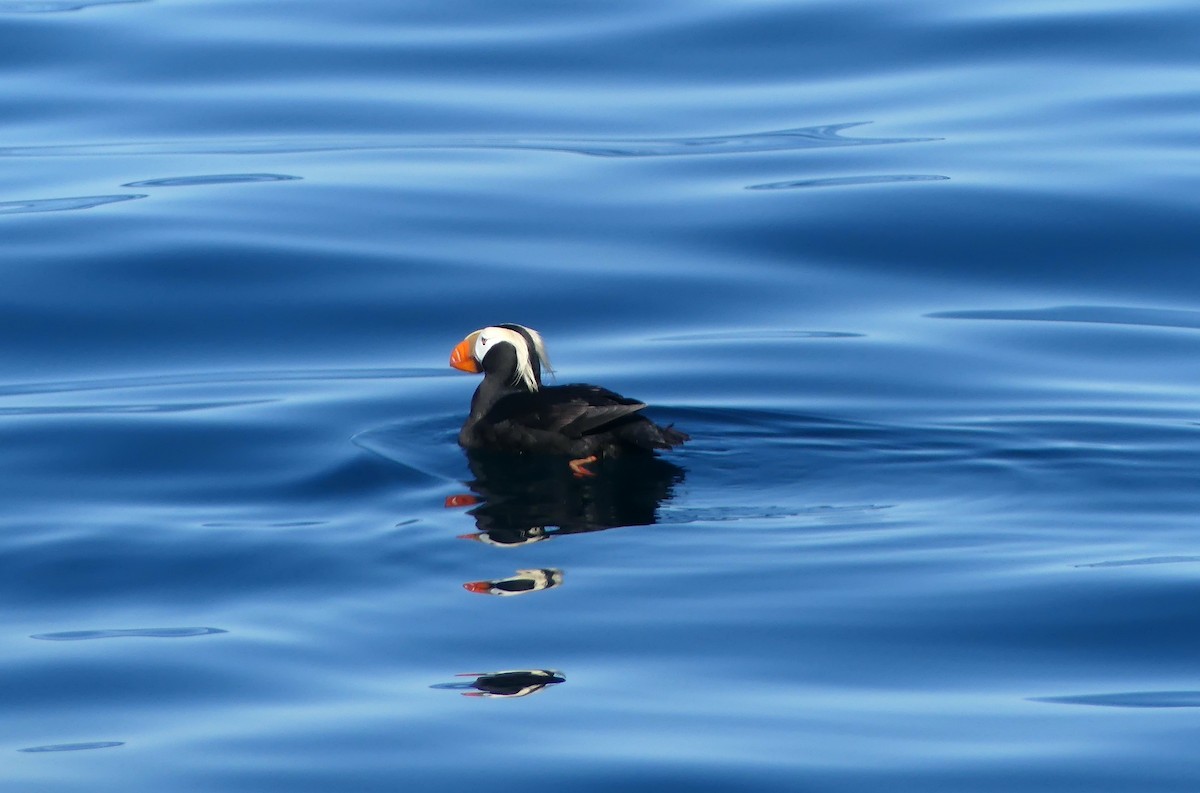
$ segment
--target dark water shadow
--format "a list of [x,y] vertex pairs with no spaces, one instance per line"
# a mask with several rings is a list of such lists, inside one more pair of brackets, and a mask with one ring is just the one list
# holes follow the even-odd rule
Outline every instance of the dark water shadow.
[[764,191],[801,189],[823,187],[837,187],[900,183],[939,181],[947,181],[950,177],[939,175],[906,174],[896,175],[871,175],[792,180],[753,185],[748,186],[744,189]]
[[1099,324],[1190,329],[1200,329],[1200,311],[1112,306],[1060,306],[1036,309],[1006,310],[970,310],[937,312],[925,315],[929,318],[948,319],[1029,321]]
[[1176,691],[1125,692],[1089,695],[1040,697],[1030,698],[1030,701],[1043,703],[1125,708],[1191,708],[1200,707],[1200,691]]
[[85,742],[35,746],[16,750],[20,752],[31,753],[68,752],[118,747],[126,744],[122,741],[96,741],[92,742]]
[[660,508],[673,497],[675,488],[685,480],[685,470],[662,458],[635,456],[603,461],[591,467],[597,476],[582,478],[574,477],[563,458],[470,451],[466,454],[474,478],[466,483],[471,493],[447,498],[447,506],[472,506],[467,514],[474,518],[478,533],[462,536],[492,545],[511,546],[540,541],[555,536],[595,531],[626,526],[651,525],[660,520]]
[[229,633],[225,630],[211,627],[180,627],[174,628],[113,629],[105,630],[85,630],[50,633],[33,635],[29,638],[51,641],[76,641],[115,638],[180,638]]
[[0,202],[0,215],[34,213],[88,209],[108,204],[146,198],[146,195],[136,194],[87,196]]

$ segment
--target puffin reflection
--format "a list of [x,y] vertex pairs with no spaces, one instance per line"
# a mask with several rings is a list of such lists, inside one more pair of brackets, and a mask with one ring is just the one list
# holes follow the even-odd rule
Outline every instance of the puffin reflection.
[[497,580],[468,582],[462,586],[470,592],[502,596],[513,596],[547,589],[561,585],[563,578],[563,571],[552,568],[528,569],[517,570],[515,576]]
[[473,677],[477,679],[469,683],[454,683],[436,684],[433,688],[454,689],[472,689],[462,691],[463,697],[512,698],[527,696],[543,690],[550,686],[565,682],[565,678],[561,672],[548,669],[532,669],[530,670],[514,670],[486,673],[468,673],[456,675],[460,677]]
[[474,479],[466,484],[473,493],[447,497],[446,506],[472,506],[468,513],[475,519],[478,533],[460,536],[498,547],[509,547],[541,541],[554,536],[657,523],[659,507],[673,496],[675,487],[684,481],[685,470],[668,461],[652,456],[629,456],[614,460],[602,460],[594,466],[597,477],[577,478],[554,457],[529,456],[471,450],[466,453]]

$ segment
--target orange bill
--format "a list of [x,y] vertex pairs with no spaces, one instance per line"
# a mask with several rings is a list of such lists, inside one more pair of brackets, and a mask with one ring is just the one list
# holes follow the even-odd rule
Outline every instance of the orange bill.
[[475,360],[472,348],[474,339],[472,337],[468,337],[455,346],[450,357],[450,366],[459,370],[471,373],[478,373],[482,371],[479,363]]

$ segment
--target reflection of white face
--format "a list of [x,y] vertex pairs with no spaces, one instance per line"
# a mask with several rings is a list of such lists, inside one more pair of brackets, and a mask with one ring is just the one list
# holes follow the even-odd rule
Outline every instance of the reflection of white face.
[[[481,364],[488,352],[498,344],[506,343],[512,345],[516,352],[517,367],[514,376],[514,385],[524,385],[529,391],[536,391],[538,387],[537,379],[534,374],[530,353],[529,345],[526,340],[520,333],[508,328],[490,326],[474,332],[475,340],[472,354]],[[545,348],[537,332],[526,328],[534,342],[534,354],[538,356],[543,368],[549,370],[549,364],[545,352]]]
[[549,539],[552,535],[546,532],[544,527],[537,526],[526,529],[524,535],[519,540],[512,542],[500,542],[494,539],[486,532],[475,535],[467,535],[486,545],[501,548],[509,548],[522,546]]
[[476,684],[501,683],[505,677],[515,677],[529,682],[524,687],[510,691],[492,691],[466,692],[466,696],[473,696],[511,698],[527,696],[543,690],[549,686],[566,681],[564,675],[556,670],[510,670],[485,674],[477,677]]

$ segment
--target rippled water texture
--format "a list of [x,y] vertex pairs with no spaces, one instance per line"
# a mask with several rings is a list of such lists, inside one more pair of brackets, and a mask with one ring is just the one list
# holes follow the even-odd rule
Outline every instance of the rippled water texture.
[[[1193,791],[1197,789],[1200,411],[1197,407],[1200,7],[1168,0],[738,2],[416,3],[219,0],[0,2],[0,241],[5,269],[0,299],[0,561],[0,681],[5,791],[121,791],[669,790],[708,791]],[[689,444],[653,460],[603,460],[582,480],[557,459],[466,456],[454,443],[476,381],[445,364],[466,333],[497,322],[522,322],[543,332],[562,382],[596,382],[647,402],[649,416],[691,434]]]

